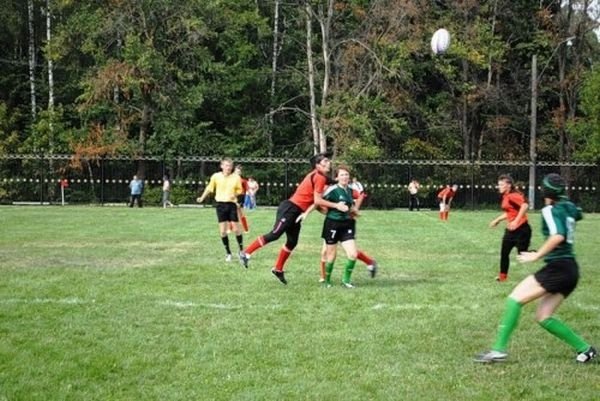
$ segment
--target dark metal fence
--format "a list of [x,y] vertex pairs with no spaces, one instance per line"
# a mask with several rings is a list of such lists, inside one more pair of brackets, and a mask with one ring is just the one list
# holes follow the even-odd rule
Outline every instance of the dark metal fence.
[[[2,155],[0,159],[0,203],[9,204],[29,203],[38,204],[62,204],[61,181],[65,179],[69,186],[64,189],[65,200],[70,204],[125,204],[129,197],[129,182],[137,172],[142,172],[145,185],[144,199],[147,205],[159,204],[163,174],[168,173],[173,181],[172,199],[178,204],[191,204],[202,191],[211,174],[219,170],[219,159],[214,157],[183,157],[166,160],[156,157],[134,158],[114,157],[83,161],[78,168],[73,167],[70,155]],[[362,182],[369,194],[364,207],[387,209],[408,207],[407,185],[412,176],[421,182],[420,196],[422,208],[436,208],[436,193],[443,185],[456,183],[460,187],[454,202],[455,207],[471,209],[498,208],[497,177],[501,174],[511,174],[520,190],[528,195],[529,162],[441,160],[383,160],[352,162],[353,174]],[[291,194],[300,180],[310,169],[307,160],[280,158],[241,158],[233,161],[244,165],[244,175],[254,177],[261,186],[257,197],[259,205],[276,205]],[[555,171],[567,178],[570,197],[589,212],[599,212],[600,165],[592,163],[537,162],[535,170],[538,183],[545,174]],[[541,207],[542,198],[538,186],[535,192],[535,208]]]

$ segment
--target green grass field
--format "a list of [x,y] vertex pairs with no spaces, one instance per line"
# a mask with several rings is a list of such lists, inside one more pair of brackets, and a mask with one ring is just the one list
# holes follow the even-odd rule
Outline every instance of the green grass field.
[[[237,262],[225,263],[213,209],[90,207],[0,207],[0,400],[551,400],[597,400],[600,396],[600,364],[576,365],[573,351],[540,328],[534,321],[534,304],[525,307],[505,364],[483,366],[472,363],[473,355],[491,346],[505,299],[514,284],[541,265],[519,265],[513,258],[509,283],[495,283],[502,228],[488,229],[487,224],[498,212],[452,212],[448,223],[439,222],[436,212],[365,211],[358,224],[358,245],[379,260],[380,274],[372,280],[360,262],[353,276],[357,289],[323,288],[317,283],[322,216],[313,213],[304,224],[299,246],[287,264],[289,286],[282,286],[269,271],[283,240],[255,252],[247,272]],[[583,275],[578,288],[559,311],[559,316],[590,341],[600,346],[600,248],[598,238],[600,215],[588,215],[578,226],[576,248]],[[261,209],[248,214],[252,232],[244,238],[246,244],[272,227],[275,209]],[[531,215],[534,247],[541,245],[539,213]],[[333,274],[339,282],[344,258],[341,254]]]

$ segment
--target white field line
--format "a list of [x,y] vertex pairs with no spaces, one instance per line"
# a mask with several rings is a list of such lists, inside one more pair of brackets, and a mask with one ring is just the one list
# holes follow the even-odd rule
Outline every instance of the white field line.
[[[410,311],[427,310],[465,310],[465,311],[482,309],[489,306],[476,304],[468,305],[437,303],[439,304],[420,304],[416,303],[398,304],[392,304],[378,303],[368,307],[372,310],[395,310],[402,311],[406,310]],[[217,303],[200,303],[191,301],[175,300],[164,300],[155,302],[158,305],[182,309],[189,308],[203,308],[223,310],[274,309],[278,309],[284,306],[279,304],[271,305],[241,305]],[[22,304],[26,305],[47,304],[72,305],[97,304],[95,299],[87,300],[75,297],[68,297],[66,298],[12,298],[0,299],[0,305],[9,305]],[[600,312],[600,305],[576,302],[572,303],[567,303],[567,307],[592,312]]]

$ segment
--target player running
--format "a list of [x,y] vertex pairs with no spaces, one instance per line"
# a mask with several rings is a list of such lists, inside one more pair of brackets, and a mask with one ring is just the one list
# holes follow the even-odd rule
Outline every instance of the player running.
[[552,315],[576,287],[579,279],[579,269],[573,249],[576,221],[581,220],[582,212],[565,196],[565,181],[557,174],[550,174],[543,178],[542,189],[545,205],[542,211],[542,233],[547,239],[538,251],[521,253],[517,257],[520,262],[533,262],[543,258],[546,264],[534,274],[527,277],[517,285],[507,299],[504,313],[497,333],[496,340],[491,350],[477,355],[473,361],[482,363],[501,362],[507,359],[507,348],[509,340],[517,325],[523,305],[541,299],[536,312],[536,320],[547,331],[569,345],[577,352],[576,361],[580,363],[586,363],[597,357],[597,350],[588,343],[568,326]]
[[498,191],[502,194],[501,207],[504,212],[499,216],[490,222],[489,226],[492,228],[497,226],[502,220],[507,220],[507,224],[502,241],[500,264],[500,271],[496,280],[502,282],[507,280],[510,261],[509,257],[511,250],[516,246],[518,253],[526,251],[529,247],[532,235],[531,228],[528,222],[527,213],[529,206],[523,194],[514,187],[513,180],[510,175],[501,175],[498,179]]
[[326,174],[330,171],[331,163],[328,154],[320,153],[311,158],[312,171],[306,175],[292,196],[280,204],[277,211],[275,224],[270,232],[259,237],[244,250],[239,253],[240,262],[247,268],[250,257],[253,253],[267,244],[278,239],[285,233],[286,237],[286,242],[280,251],[272,272],[282,284],[287,284],[284,272],[284,266],[291,253],[297,245],[298,241],[304,212],[313,204],[344,212],[348,211],[348,207],[344,202],[334,203],[323,199],[322,195],[327,185],[327,179]]

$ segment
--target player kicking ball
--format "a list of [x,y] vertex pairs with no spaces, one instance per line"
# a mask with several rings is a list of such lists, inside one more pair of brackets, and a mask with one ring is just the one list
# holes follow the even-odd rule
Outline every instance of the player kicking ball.
[[507,349],[509,340],[517,325],[523,305],[538,299],[540,300],[536,313],[536,319],[542,328],[572,347],[577,352],[576,363],[588,363],[597,356],[597,350],[576,333],[567,325],[553,316],[564,299],[568,297],[578,284],[579,270],[573,250],[575,222],[582,219],[582,212],[565,196],[565,181],[557,174],[550,174],[543,178],[542,189],[545,205],[542,211],[542,232],[546,240],[539,250],[534,252],[522,252],[517,258],[521,263],[533,262],[543,258],[546,265],[532,275],[527,277],[515,287],[507,299],[504,313],[497,333],[496,340],[491,350],[477,355],[473,361],[480,363],[502,362],[508,358]]

